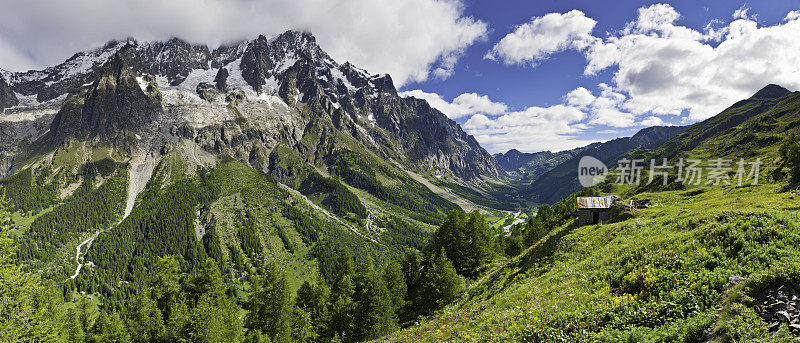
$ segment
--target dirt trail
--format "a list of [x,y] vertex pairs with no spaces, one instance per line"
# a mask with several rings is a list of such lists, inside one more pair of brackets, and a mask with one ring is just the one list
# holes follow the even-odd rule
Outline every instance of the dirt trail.
[[336,216],[314,203],[304,195],[297,191],[283,184],[279,183],[278,184],[280,187],[302,198],[308,204],[314,208],[322,212],[332,219],[336,220],[336,221],[345,226],[355,233],[362,237],[371,241],[374,243],[383,245],[383,244],[372,238],[362,233],[356,228],[350,224],[345,222]]

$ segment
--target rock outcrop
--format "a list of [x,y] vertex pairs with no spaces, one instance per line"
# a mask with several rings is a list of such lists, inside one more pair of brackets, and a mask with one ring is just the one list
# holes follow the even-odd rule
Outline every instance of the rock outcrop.
[[769,289],[765,291],[757,298],[756,311],[768,324],[768,330],[771,332],[777,331],[780,325],[784,323],[788,325],[790,332],[796,335],[800,335],[800,294],[792,287],[782,285],[775,288]]
[[10,86],[8,85],[2,77],[0,77],[0,112],[6,108],[12,107],[18,104],[18,100]]
[[99,69],[92,84],[69,96],[52,122],[47,138],[52,143],[62,142],[70,138],[93,139],[98,138],[112,142],[119,146],[132,145],[141,137],[154,130],[153,125],[161,116],[163,112],[160,94],[154,78],[142,72],[142,65],[133,45],[128,45],[118,51],[108,63]]

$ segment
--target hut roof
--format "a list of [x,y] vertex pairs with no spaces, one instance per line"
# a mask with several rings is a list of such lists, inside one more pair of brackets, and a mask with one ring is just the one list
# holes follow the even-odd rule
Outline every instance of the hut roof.
[[577,197],[577,205],[579,209],[605,209],[610,208],[616,198],[613,196],[603,196],[601,197]]

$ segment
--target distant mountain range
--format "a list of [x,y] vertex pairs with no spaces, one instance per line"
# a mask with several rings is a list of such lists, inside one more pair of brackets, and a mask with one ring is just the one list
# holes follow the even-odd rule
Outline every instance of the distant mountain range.
[[[580,188],[577,177],[578,162],[584,156],[596,157],[612,168],[616,168],[616,161],[627,156],[636,156],[648,160],[652,158],[673,160],[679,157],[695,154],[724,157],[745,152],[749,155],[754,155],[765,147],[772,147],[784,137],[787,131],[792,131],[797,119],[789,115],[798,92],[792,92],[778,85],[769,84],[749,98],[738,102],[719,114],[701,122],[689,126],[653,127],[642,129],[631,137],[615,139],[604,143],[595,143],[585,147],[557,153],[548,152],[527,154],[512,150],[505,154],[496,154],[495,158],[502,169],[521,175],[522,180],[533,180],[529,185],[520,190],[520,197],[542,203],[555,203]],[[562,163],[551,163],[555,159],[562,159]]]
[[641,130],[631,137],[618,138],[604,143],[596,143],[579,149],[568,159],[534,178],[531,184],[520,191],[522,197],[541,203],[555,203],[581,188],[578,179],[578,163],[583,156],[592,156],[602,161],[611,168],[615,168],[617,159],[640,150],[642,151],[656,147],[684,131],[687,127],[673,126],[656,126]]
[[599,143],[595,143],[591,145],[570,150],[555,152],[546,151],[533,153],[523,153],[513,148],[505,153],[498,153],[493,155],[499,167],[507,173],[514,175],[523,180],[532,180],[575,156],[582,151]]

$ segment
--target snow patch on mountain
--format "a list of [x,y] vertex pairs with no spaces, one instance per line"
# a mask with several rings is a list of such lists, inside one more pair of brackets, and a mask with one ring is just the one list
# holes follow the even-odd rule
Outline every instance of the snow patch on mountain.
[[145,81],[143,76],[139,76],[135,78],[140,88],[143,92],[147,93],[147,82]]
[[245,95],[249,98],[255,98],[257,95],[253,89],[245,80],[242,74],[241,65],[241,57],[236,60],[232,62],[224,67],[229,71],[229,75],[227,81],[228,88],[233,89],[239,89],[245,92]]
[[338,69],[342,67],[339,67],[335,68],[331,68],[330,71],[332,76],[334,80],[329,80],[332,82],[330,83],[335,83],[335,80],[339,80],[337,81],[342,84],[351,92],[356,92],[357,88],[351,84],[340,69]]
[[87,53],[77,55],[63,64],[59,69],[59,75],[63,78],[84,74],[90,71],[95,67],[103,64],[109,60],[112,56],[128,42],[117,42],[117,44],[109,47],[92,50]]
[[214,79],[219,69],[193,69],[190,73],[182,83],[178,85],[178,88],[181,89],[194,92],[199,84],[202,83],[214,84]]
[[14,73],[8,77],[8,83],[13,84],[36,81],[44,82],[48,86],[69,78],[86,74],[106,63],[115,53],[125,45],[128,41],[121,42],[111,42],[105,46],[84,52],[77,53],[63,63],[53,67],[49,67],[40,71],[29,71],[21,73]]
[[293,56],[287,56],[285,57],[276,64],[275,73],[280,74],[284,72],[294,65],[296,64],[299,59],[296,54],[291,55]]

